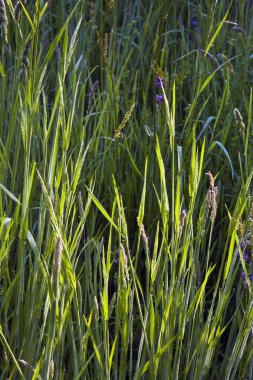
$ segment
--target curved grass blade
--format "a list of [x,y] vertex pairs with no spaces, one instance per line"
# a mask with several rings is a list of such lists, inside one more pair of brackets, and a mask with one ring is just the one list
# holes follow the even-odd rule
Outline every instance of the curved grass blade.
[[22,205],[20,201],[19,202],[18,198],[15,197],[5,186],[0,183],[0,189],[1,189],[13,200],[20,205]]
[[109,222],[116,230],[118,233],[119,231],[119,230],[117,226],[114,222],[110,216],[101,204],[88,187],[86,187],[87,191],[88,191],[91,198],[98,209],[104,216]]
[[220,32],[221,29],[224,23],[228,16],[230,9],[232,3],[231,3],[229,8],[221,22],[219,24],[214,34],[207,45],[206,49],[205,50],[205,56],[207,55],[210,49],[217,37]]
[[224,146],[220,141],[214,141],[211,146],[210,148],[210,152],[215,146],[216,145],[218,145],[222,150],[228,160],[231,170],[232,179],[234,180],[234,170],[232,162],[229,154],[227,150]]

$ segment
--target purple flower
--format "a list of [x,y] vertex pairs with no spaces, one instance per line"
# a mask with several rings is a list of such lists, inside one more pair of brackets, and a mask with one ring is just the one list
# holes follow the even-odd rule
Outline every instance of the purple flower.
[[166,83],[165,78],[163,78],[159,76],[157,76],[156,83],[156,87],[159,88],[165,87]]
[[198,22],[196,16],[192,16],[191,19],[191,26],[194,27],[198,25]]
[[198,26],[198,22],[196,16],[192,16],[190,21],[190,25],[191,29],[193,29],[197,34],[200,30],[200,28]]
[[[245,262],[249,262],[250,260],[250,251],[249,249],[245,249],[247,250],[243,251],[243,258]],[[237,252],[237,257],[240,257],[240,255],[238,251]]]
[[238,25],[233,26],[230,30],[233,31],[244,33],[244,30]]
[[245,262],[249,262],[250,260],[250,250],[248,249],[246,249],[243,254],[243,257]]
[[[244,271],[241,272],[241,277],[243,281],[244,285],[247,285],[246,275]],[[251,274],[248,275],[248,277],[251,284],[253,281],[253,275]]]
[[162,95],[157,94],[156,96],[156,100],[157,104],[162,104],[164,101],[164,96]]
[[[240,243],[240,247],[242,251],[244,261],[247,262],[249,262],[251,258],[251,249],[245,240]],[[238,251],[237,252],[237,257],[240,257],[240,255]]]

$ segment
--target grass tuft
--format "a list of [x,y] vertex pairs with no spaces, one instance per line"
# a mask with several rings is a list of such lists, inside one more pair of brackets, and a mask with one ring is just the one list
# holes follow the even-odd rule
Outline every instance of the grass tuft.
[[131,1],[11,1],[0,1],[0,359],[0,379],[175,379],[250,379],[253,375],[252,325],[253,275],[252,142],[253,26],[251,1],[180,1],[173,2]]

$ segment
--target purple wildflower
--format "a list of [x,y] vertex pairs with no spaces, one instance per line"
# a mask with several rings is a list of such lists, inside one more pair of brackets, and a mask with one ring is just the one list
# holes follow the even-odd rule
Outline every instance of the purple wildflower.
[[[244,271],[241,272],[241,277],[243,281],[244,285],[247,285],[246,275]],[[248,276],[250,283],[253,283],[253,275],[251,274],[248,275]]]
[[197,25],[198,25],[198,23],[196,17],[197,16],[192,16],[191,19],[191,26],[194,27]]
[[249,262],[250,260],[250,253],[249,249],[248,249],[244,251],[243,256],[245,262]]
[[200,30],[200,28],[198,26],[198,22],[196,16],[192,16],[190,20],[190,25],[191,29],[193,29],[197,34]]
[[156,96],[156,100],[157,104],[162,104],[164,101],[164,96],[162,95],[157,94]]
[[163,78],[159,76],[157,76],[156,83],[156,87],[159,88],[165,87],[166,83],[165,78]]
[[[245,262],[249,262],[250,260],[250,253],[247,249],[246,251],[243,251],[242,254],[243,258]],[[236,255],[239,259],[240,256],[239,251],[237,251]]]
[[[242,251],[244,261],[247,262],[249,262],[251,258],[251,249],[245,240],[240,243],[240,247]],[[237,252],[237,257],[240,257],[240,255],[238,251]]]
[[238,25],[233,26],[230,30],[233,31],[244,33],[244,30]]

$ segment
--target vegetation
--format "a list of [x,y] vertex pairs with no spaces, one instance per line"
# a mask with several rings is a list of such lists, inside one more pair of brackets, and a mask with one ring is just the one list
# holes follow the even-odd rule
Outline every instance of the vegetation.
[[253,379],[253,202],[252,198],[253,136],[252,110],[253,60],[253,2],[248,0],[154,1],[150,0],[64,1],[22,1],[0,0],[0,338],[0,379],[196,379]]

